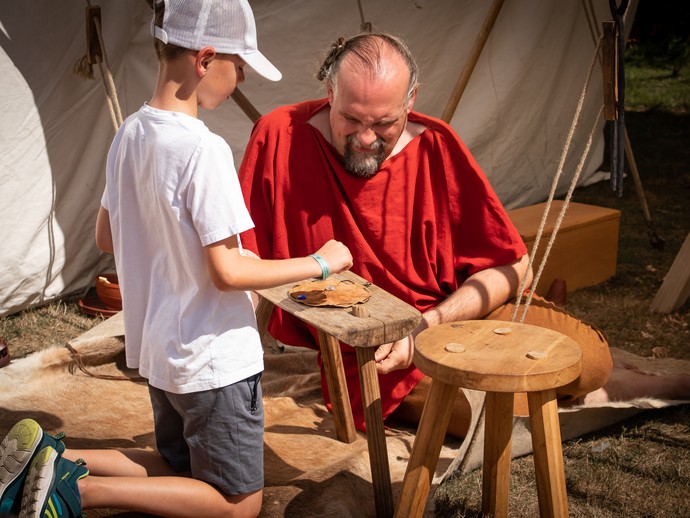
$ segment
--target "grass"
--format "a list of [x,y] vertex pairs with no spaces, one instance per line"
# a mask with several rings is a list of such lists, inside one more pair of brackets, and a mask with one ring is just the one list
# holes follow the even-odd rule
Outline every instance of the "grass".
[[[569,294],[566,308],[578,317],[595,324],[605,332],[611,344],[643,356],[651,356],[655,347],[663,347],[670,356],[690,360],[690,302],[671,314],[651,314],[648,308],[690,229],[690,72],[686,66],[673,78],[669,67],[630,58],[627,70],[627,103],[626,122],[652,220],[648,223],[631,177],[626,178],[623,198],[617,198],[605,182],[577,190],[573,201],[615,208],[622,211],[616,276],[603,284]],[[564,459],[571,516],[578,517],[667,517],[690,516],[690,406],[679,406],[644,413],[623,423],[564,444]],[[12,356],[18,358],[53,344],[65,344],[102,320],[82,315],[76,300],[65,300],[0,319],[0,335],[8,342]],[[453,477],[440,486],[435,495],[437,516],[446,518],[481,515],[481,473]],[[510,516],[534,516],[538,514],[532,456],[515,460],[512,465]],[[654,237],[664,240],[663,249],[651,245]]]
[[59,300],[42,307],[30,309],[7,317],[0,318],[0,335],[8,344],[12,358],[18,359],[38,350],[55,345],[63,345],[70,340],[79,336],[104,319],[82,314],[77,300]]

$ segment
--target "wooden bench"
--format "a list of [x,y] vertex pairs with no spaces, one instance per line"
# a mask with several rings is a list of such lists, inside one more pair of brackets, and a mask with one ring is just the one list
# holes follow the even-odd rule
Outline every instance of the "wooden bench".
[[355,274],[348,271],[328,277],[334,281],[347,280],[366,285],[372,295],[367,302],[348,308],[320,307],[307,306],[292,299],[287,292],[293,284],[257,291],[260,296],[317,329],[320,347],[335,424],[337,439],[350,443],[357,439],[344,372],[339,341],[356,348],[368,447],[377,516],[384,517],[392,516],[394,508],[378,378],[374,356],[376,348],[382,344],[394,342],[408,336],[417,326],[421,319],[419,311]]

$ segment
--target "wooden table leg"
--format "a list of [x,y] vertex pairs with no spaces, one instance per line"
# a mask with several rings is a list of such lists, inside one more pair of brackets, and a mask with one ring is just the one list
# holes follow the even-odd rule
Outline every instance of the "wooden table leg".
[[377,517],[390,518],[393,514],[394,509],[389,464],[383,419],[380,390],[374,355],[376,347],[366,348],[357,347],[356,351],[358,364],[366,431]]
[[508,517],[508,499],[509,495],[512,434],[513,408],[514,395],[510,393],[486,392],[485,413],[484,462],[483,469],[482,506],[483,514],[497,517]]
[[443,442],[448,426],[458,388],[437,380],[433,380],[422,414],[403,482],[402,489],[395,514],[395,518],[403,518],[422,517]]
[[528,393],[528,399],[537,486],[540,513],[541,517],[568,517],[567,491],[566,490],[561,438],[557,403],[555,390]]
[[341,442],[350,443],[354,442],[357,438],[344,371],[339,342],[336,338],[319,330],[318,335],[323,364],[325,372],[337,437]]

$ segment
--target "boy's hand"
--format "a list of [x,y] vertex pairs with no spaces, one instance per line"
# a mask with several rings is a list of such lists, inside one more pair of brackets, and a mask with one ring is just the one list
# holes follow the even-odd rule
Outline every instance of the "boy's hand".
[[334,240],[329,240],[324,246],[319,249],[316,253],[322,257],[327,263],[331,273],[338,273],[348,269],[353,265],[353,260],[349,249],[341,242]]

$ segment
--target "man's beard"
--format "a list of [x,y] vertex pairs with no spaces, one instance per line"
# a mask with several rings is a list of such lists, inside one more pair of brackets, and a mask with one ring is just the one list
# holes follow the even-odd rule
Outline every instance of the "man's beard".
[[343,159],[343,163],[345,170],[354,176],[364,178],[370,178],[376,174],[385,158],[386,148],[386,141],[377,135],[376,141],[369,146],[374,153],[364,153],[354,150],[355,146],[363,148],[354,135],[349,135],[346,140]]

